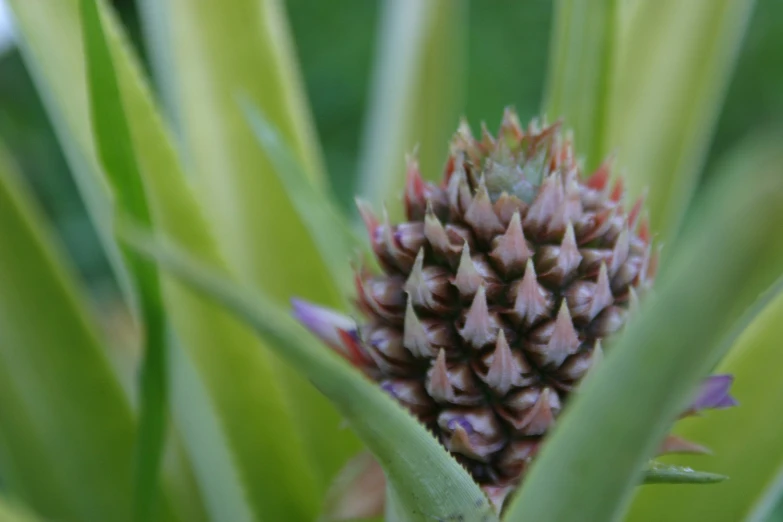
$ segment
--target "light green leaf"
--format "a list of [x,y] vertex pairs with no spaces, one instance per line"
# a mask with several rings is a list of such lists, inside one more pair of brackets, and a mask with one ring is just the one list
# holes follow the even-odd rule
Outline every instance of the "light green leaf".
[[[697,383],[712,369],[729,347],[727,335],[737,336],[736,320],[783,269],[783,243],[769,240],[777,235],[783,222],[783,176],[768,170],[720,177],[698,208],[694,224],[656,284],[656,289],[612,346],[609,354],[572,402],[534,463],[520,494],[509,508],[508,521],[560,522],[589,520],[616,521],[626,509],[635,485],[641,481],[643,465],[655,450],[678,413],[683,410]],[[773,294],[768,292],[757,307]]]
[[[190,0],[149,0],[141,4],[150,12],[164,12],[169,25],[149,27],[148,35],[157,28],[166,34],[154,34],[156,44],[151,51],[171,67],[157,69],[170,99],[176,99],[175,116],[186,165],[192,166],[197,198],[215,232],[215,237],[228,265],[243,282],[265,291],[282,303],[297,295],[327,305],[341,305],[344,289],[319,255],[318,242],[332,238],[314,238],[296,211],[280,179],[289,173],[275,173],[272,158],[261,148],[236,99],[241,94],[270,120],[322,197],[326,197],[321,160],[289,36],[286,18],[281,0],[234,0],[218,2],[194,2]],[[308,450],[308,459],[323,485],[359,447],[357,439],[339,429],[340,419],[330,404],[307,383],[281,365],[276,365],[276,373]]]
[[[676,433],[711,449],[712,455],[697,457],[678,456],[667,459],[681,465],[695,465],[715,470],[730,477],[730,482],[714,487],[713,491],[682,491],[676,488],[645,489],[636,497],[629,517],[630,521],[655,521],[663,519],[676,521],[708,520],[716,522],[732,522],[740,520],[763,520],[763,516],[783,491],[783,446],[779,443],[783,436],[783,419],[776,413],[783,391],[780,370],[783,366],[783,351],[779,342],[783,335],[783,295],[779,295],[749,326],[716,371],[733,374],[735,378],[732,393],[741,405],[726,412],[715,412],[704,419],[684,421],[677,425]],[[783,152],[780,148],[780,133],[759,139],[753,138],[724,163],[724,169],[735,170],[749,176],[763,171],[783,178]]]
[[[460,0],[386,0],[381,11],[371,96],[364,127],[358,176],[360,194],[378,208],[384,202],[396,202],[402,193],[405,171],[404,157],[418,144],[422,174],[431,179],[440,177],[448,151],[448,139],[456,129],[462,105],[462,90],[465,83],[465,56],[467,33],[467,2]],[[398,204],[389,208],[392,218],[399,216]]]
[[[197,297],[176,283],[163,279],[163,293],[170,320],[209,400],[186,405],[199,413],[186,417],[175,412],[175,418],[196,421],[180,429],[202,491],[232,487],[237,493],[220,500],[241,502],[230,507],[207,503],[212,519],[236,522],[236,518],[219,518],[226,512],[252,514],[253,520],[313,519],[317,510],[317,490],[299,438],[289,418],[283,395],[277,386],[274,368],[249,331],[217,307]],[[211,235],[211,227],[204,219],[179,164],[178,159],[135,60],[115,20],[102,8],[101,18],[109,45],[153,222],[162,231],[186,245],[215,267],[225,266]],[[87,93],[83,72],[86,66],[80,53],[80,28],[76,1],[13,0],[11,4],[28,51],[26,58],[44,73],[37,80],[46,84],[52,93],[51,101],[60,125],[75,136],[83,147],[80,152],[94,161],[87,106],[78,103]],[[214,439],[201,436],[201,429],[218,434]],[[214,453],[227,457],[215,459]]]
[[611,105],[613,81],[616,67],[619,0],[557,0],[554,9],[554,26],[551,38],[546,97],[543,113],[552,120],[563,118],[566,127],[574,130],[577,150],[586,157],[587,169],[592,171],[604,158]]
[[123,227],[119,234],[140,252],[153,258],[178,278],[225,306],[243,320],[253,325],[259,334],[290,364],[309,378],[320,391],[334,403],[382,465],[399,502],[396,507],[404,509],[405,520],[409,522],[429,522],[440,519],[470,522],[491,522],[496,519],[486,497],[466,472],[428,431],[377,386],[334,353],[324,348],[286,313],[266,297],[255,295],[222,277],[174,246],[158,241],[138,229]]
[[0,522],[36,522],[41,520],[38,517],[33,515],[30,511],[20,504],[12,500],[2,499],[0,502]]
[[667,240],[674,236],[698,181],[724,96],[755,0],[655,0],[621,2],[621,32],[618,44],[620,52],[616,74],[617,82],[613,89],[611,120],[604,152],[617,151],[619,166],[626,172],[630,195],[639,195],[646,186],[649,190],[648,203],[653,230]]
[[724,481],[729,477],[713,473],[696,471],[689,467],[681,466],[668,465],[656,462],[652,462],[644,471],[643,483],[648,484],[712,484]]
[[[141,522],[152,519],[159,496],[159,476],[166,426],[166,398],[167,394],[165,340],[165,322],[156,267],[146,260],[141,259],[133,253],[124,251],[124,257],[134,282],[138,307],[137,316],[143,326],[143,361],[140,374],[140,407],[134,476],[134,520]],[[95,0],[82,0],[81,7],[83,36],[85,49],[93,131],[104,172],[112,184],[114,200],[121,211],[147,226],[151,226],[151,221],[117,81],[109,50],[101,24]]]
[[[318,191],[275,128],[262,112],[244,99],[239,99],[243,111],[261,146],[273,165],[273,171],[278,177],[286,194],[291,200],[300,218],[314,240],[321,258],[328,269],[332,278],[343,291],[352,287],[352,274],[349,261],[351,256],[364,247],[355,235],[349,223],[323,192]],[[343,298],[343,307],[347,304]]]
[[131,468],[135,426],[128,403],[112,371],[71,273],[59,262],[62,258],[44,229],[40,215],[13,176],[10,164],[0,156],[0,325],[0,443],[4,481],[11,491],[48,518],[101,522],[108,520],[127,521],[131,510]]

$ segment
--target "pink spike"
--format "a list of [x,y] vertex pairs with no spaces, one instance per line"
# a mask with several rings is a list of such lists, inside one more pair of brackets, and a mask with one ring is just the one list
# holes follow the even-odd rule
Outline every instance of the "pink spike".
[[514,305],[513,313],[518,320],[529,326],[548,314],[552,306],[551,295],[538,283],[532,259],[528,259],[524,276],[521,282],[517,284],[516,291],[516,297]]
[[588,318],[589,320],[593,320],[603,309],[613,304],[614,299],[610,285],[607,268],[605,263],[601,263],[598,277],[593,295]]
[[680,437],[673,435],[668,435],[664,440],[658,450],[658,455],[673,454],[711,454],[711,452],[708,448]]
[[529,247],[524,235],[519,212],[515,212],[505,233],[493,240],[493,249],[490,256],[497,264],[506,276],[522,272],[524,268],[525,263],[532,257],[533,253]]
[[482,137],[481,141],[479,145],[482,150],[483,154],[488,154],[494,150],[496,143],[494,138],[486,126],[485,122],[481,122],[481,131]]
[[576,242],[575,234],[573,226],[571,222],[566,225],[566,230],[562,241],[558,258],[558,264],[565,275],[569,274],[578,268],[582,258],[581,254],[578,249]]
[[603,191],[607,186],[609,180],[609,176],[613,161],[613,158],[607,158],[585,182],[586,186],[597,191]]
[[485,380],[488,386],[501,395],[505,395],[513,386],[517,386],[521,384],[522,371],[514,357],[510,349],[503,330],[501,329],[499,333],[492,361],[488,370]]
[[624,226],[617,239],[613,249],[611,261],[609,267],[609,271],[612,275],[616,274],[622,264],[626,262],[628,258],[630,250],[630,240],[628,228]]
[[635,230],[637,225],[637,221],[640,216],[645,201],[647,196],[647,190],[646,188],[636,201],[630,211],[628,215],[628,226],[630,230]]
[[576,179],[569,181],[566,188],[564,198],[553,215],[547,226],[547,232],[550,234],[563,231],[568,222],[578,221],[582,217],[583,211],[580,195],[579,187]]
[[478,452],[477,449],[470,439],[470,437],[466,430],[459,424],[454,429],[448,444],[449,446],[449,451],[470,457],[477,458],[481,457]]
[[463,247],[457,272],[453,283],[457,288],[461,296],[465,297],[474,295],[483,282],[483,278],[478,272],[470,255],[470,248],[466,241]]
[[480,285],[473,300],[472,304],[466,316],[464,327],[459,332],[463,339],[477,349],[482,347],[495,341],[497,337],[497,330],[492,330],[492,322],[490,318],[488,308],[484,286]]
[[406,165],[405,200],[406,206],[415,205],[423,208],[425,202],[425,185],[421,175],[418,161],[414,155],[406,157]]
[[522,422],[521,433],[531,436],[534,435],[542,435],[548,432],[554,422],[555,418],[553,408],[559,409],[560,405],[556,393],[548,388],[543,388],[535,405],[525,417]]
[[507,485],[495,486],[484,485],[480,487],[491,503],[496,513],[501,513],[507,497],[516,489],[516,486],[512,484],[505,484]]
[[481,181],[478,191],[472,201],[465,214],[464,220],[471,226],[478,236],[488,242],[495,235],[503,231],[503,227],[495,212],[487,191],[485,184]]
[[446,358],[445,351],[441,348],[436,359],[428,373],[428,377],[426,385],[428,393],[436,402],[443,403],[448,403],[453,402],[455,393],[449,377],[448,369],[446,363]]
[[610,200],[619,203],[622,198],[624,194],[624,181],[622,177],[618,177],[615,182],[612,189],[610,196]]
[[573,322],[567,304],[566,300],[563,300],[554,325],[554,329],[546,348],[546,358],[556,367],[561,365],[568,356],[574,354],[578,350],[580,343],[576,330],[574,329]]
[[427,333],[423,325],[415,313],[411,300],[410,298],[407,304],[404,323],[403,345],[416,357],[421,358],[433,358],[435,354],[431,345],[429,342]]
[[367,232],[371,239],[373,238],[379,225],[379,222],[376,216],[375,216],[369,203],[356,197],[355,202],[360,215],[365,225]]
[[650,226],[648,218],[646,216],[642,218],[637,234],[640,239],[645,243],[649,245],[651,240]]
[[409,298],[415,305],[431,309],[435,306],[434,296],[425,280],[423,272],[424,250],[422,247],[416,257],[413,267],[404,287],[404,291],[408,294]]
[[558,172],[545,178],[536,197],[528,210],[524,223],[537,231],[546,225],[552,219],[560,205],[564,197],[564,193],[560,175]]

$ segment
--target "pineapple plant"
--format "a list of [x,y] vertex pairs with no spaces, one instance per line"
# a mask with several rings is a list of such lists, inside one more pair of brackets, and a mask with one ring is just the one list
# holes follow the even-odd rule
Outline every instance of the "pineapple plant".
[[[546,125],[533,120],[525,130],[514,111],[507,108],[496,137],[482,124],[481,140],[477,140],[464,120],[452,140],[441,183],[424,182],[416,157],[408,157],[403,201],[407,221],[392,225],[385,210],[382,221],[363,200],[356,201],[380,272],[359,266],[355,275],[357,307],[362,317],[358,324],[350,318],[301,300],[293,300],[295,316],[415,415],[469,472],[499,509],[519,482],[554,422],[587,373],[603,356],[602,346],[619,331],[652,284],[658,265],[642,197],[628,207],[621,178],[613,176],[608,160],[587,177],[575,156],[572,136],[562,134],[561,123]],[[714,376],[704,384],[704,394],[696,399],[688,412],[735,405],[728,392],[731,376]],[[704,450],[699,446],[672,436],[661,445],[661,453]]]
[[[355,241],[351,218],[333,207],[325,183],[280,0],[140,1],[154,84],[106,0],[9,0],[21,48],[120,287],[116,297],[132,325],[133,352],[118,361],[116,336],[100,329],[94,307],[1,150],[0,160],[0,519],[171,522],[352,519],[380,511],[388,522],[490,522],[612,520],[701,520],[732,522],[753,516],[778,493],[782,427],[771,414],[779,396],[779,301],[776,295],[783,250],[774,240],[783,217],[779,143],[739,156],[712,187],[700,188],[685,227],[680,226],[752,2],[728,0],[705,2],[556,2],[546,103],[538,110],[572,126],[576,143],[558,124],[523,127],[508,111],[497,134],[473,138],[464,124],[456,132],[441,183],[430,160],[448,138],[429,139],[436,123],[454,125],[441,111],[461,85],[458,39],[467,34],[462,1],[389,0],[384,11],[379,70],[369,117],[361,195],[377,204],[358,204],[370,241]],[[641,484],[717,482],[717,475],[649,461],[659,453],[705,451],[691,439],[715,450],[703,467],[733,477],[722,485],[657,488]],[[744,406],[670,430],[676,419],[735,404],[728,387]],[[378,204],[392,203],[398,181],[406,219],[394,225]],[[393,161],[417,141],[422,132],[421,173],[414,157],[405,170]],[[367,244],[374,253],[356,268],[351,286],[350,255]],[[608,164],[596,166],[615,146],[625,185]],[[289,313],[294,295],[296,318],[335,350],[328,350]],[[625,201],[649,184],[648,199]],[[658,273],[657,245],[666,247]]]

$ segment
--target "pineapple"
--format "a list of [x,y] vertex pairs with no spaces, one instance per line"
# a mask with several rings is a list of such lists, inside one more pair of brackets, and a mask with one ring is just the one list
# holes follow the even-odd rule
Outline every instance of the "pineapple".
[[[611,183],[609,162],[586,178],[574,156],[572,140],[561,133],[559,124],[540,126],[533,121],[524,131],[514,113],[507,109],[496,138],[484,128],[478,141],[463,122],[452,142],[441,185],[423,181],[416,160],[409,159],[404,197],[407,221],[393,226],[385,213],[380,221],[364,202],[357,203],[381,271],[356,270],[357,303],[365,319],[358,325],[351,319],[302,302],[294,303],[300,320],[347,357],[420,420],[464,466],[498,506],[517,485],[571,395],[602,353],[602,342],[620,329],[654,278],[657,262],[641,198],[626,209],[621,178]],[[719,376],[710,380],[688,413],[707,407],[724,407],[734,404],[728,393],[731,377]],[[670,436],[661,451],[699,451],[696,445]]]

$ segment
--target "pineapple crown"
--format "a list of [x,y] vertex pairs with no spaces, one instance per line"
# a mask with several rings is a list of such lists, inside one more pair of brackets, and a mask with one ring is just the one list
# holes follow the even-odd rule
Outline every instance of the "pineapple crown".
[[[297,300],[294,311],[301,322],[368,375],[426,426],[482,486],[500,511],[507,494],[516,487],[571,394],[602,355],[602,343],[622,327],[653,280],[658,263],[641,197],[626,209],[622,178],[612,180],[610,161],[586,177],[575,158],[571,136],[562,134],[560,123],[540,126],[535,120],[524,130],[513,111],[506,110],[496,137],[483,126],[480,140],[475,138],[464,121],[456,131],[440,184],[424,181],[415,158],[408,159],[404,198],[407,221],[393,225],[385,212],[380,220],[365,202],[357,202],[381,273],[358,269],[355,277],[358,306],[365,320],[359,321]],[[728,393],[731,376],[714,376],[706,381],[701,393],[684,415],[704,409],[728,407],[735,403]],[[662,452],[703,450],[699,445],[670,436],[661,446]]]

